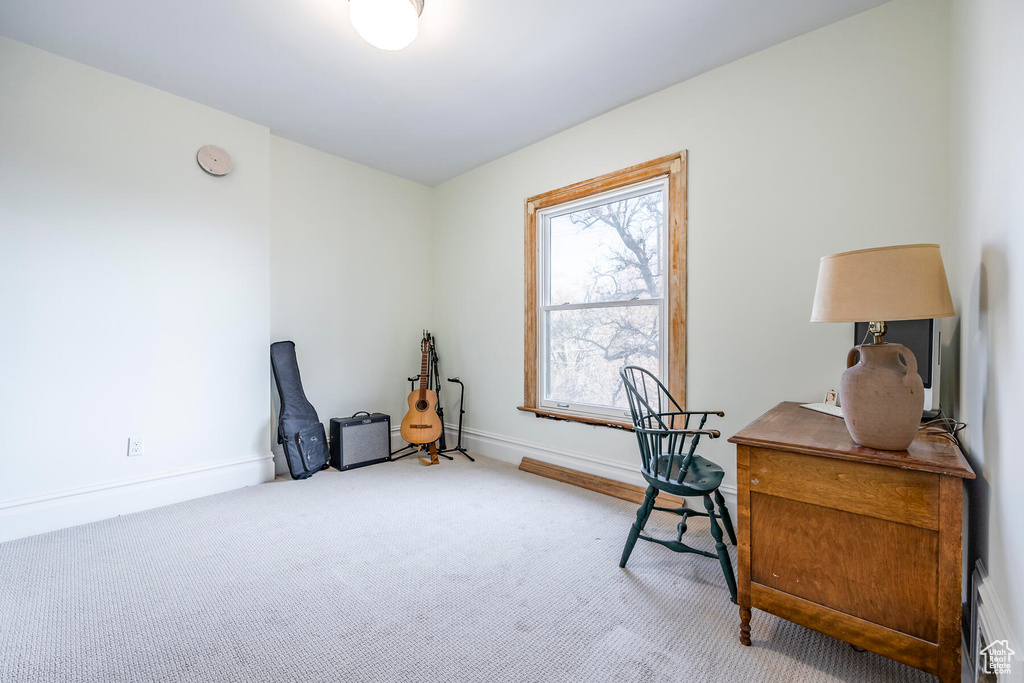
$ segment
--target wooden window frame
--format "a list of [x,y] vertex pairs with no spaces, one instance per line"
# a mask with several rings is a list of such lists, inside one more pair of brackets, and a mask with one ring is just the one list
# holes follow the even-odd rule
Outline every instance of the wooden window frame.
[[683,151],[528,198],[525,202],[524,402],[518,409],[543,417],[627,429],[633,429],[629,422],[540,408],[538,368],[538,334],[540,243],[538,231],[538,213],[548,208],[662,177],[668,177],[668,237],[669,253],[668,276],[668,337],[665,341],[668,353],[667,387],[685,411],[686,405],[686,307],[687,151]]

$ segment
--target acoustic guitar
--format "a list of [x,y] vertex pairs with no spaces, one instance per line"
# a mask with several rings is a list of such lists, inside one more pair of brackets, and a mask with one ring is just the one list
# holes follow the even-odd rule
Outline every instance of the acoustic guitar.
[[418,390],[411,392],[408,398],[409,410],[402,421],[400,431],[402,438],[410,444],[431,444],[431,460],[434,465],[437,461],[433,444],[442,435],[443,425],[436,410],[438,398],[435,392],[427,388],[428,378],[428,361],[431,342],[425,334],[421,344],[422,359]]

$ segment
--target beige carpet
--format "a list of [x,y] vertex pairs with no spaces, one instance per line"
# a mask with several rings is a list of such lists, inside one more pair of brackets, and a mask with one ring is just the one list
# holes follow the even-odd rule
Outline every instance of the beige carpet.
[[[427,469],[410,459],[343,473],[325,471],[306,481],[281,481],[0,545],[0,681],[638,681],[934,681],[924,674],[869,653],[857,653],[844,643],[755,611],[752,649],[739,645],[737,608],[731,603],[717,562],[639,542],[626,571],[616,566],[636,506],[528,474],[490,460],[446,462]],[[687,536],[710,543],[706,521],[694,521]],[[655,512],[652,523],[671,534],[674,517]]]

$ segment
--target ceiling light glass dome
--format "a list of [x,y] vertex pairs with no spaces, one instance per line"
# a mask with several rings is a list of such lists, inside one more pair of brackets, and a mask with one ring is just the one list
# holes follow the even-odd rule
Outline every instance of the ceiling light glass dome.
[[405,48],[418,36],[418,20],[423,8],[423,0],[350,0],[350,20],[359,35],[370,44],[381,49],[393,51]]

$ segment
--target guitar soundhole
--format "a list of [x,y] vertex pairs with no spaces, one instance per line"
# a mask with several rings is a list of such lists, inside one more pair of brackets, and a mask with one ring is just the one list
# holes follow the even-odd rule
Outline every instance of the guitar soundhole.
[[418,400],[416,404],[416,408],[418,411],[423,412],[427,410],[429,403],[425,400]]

